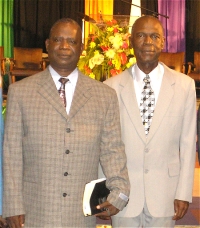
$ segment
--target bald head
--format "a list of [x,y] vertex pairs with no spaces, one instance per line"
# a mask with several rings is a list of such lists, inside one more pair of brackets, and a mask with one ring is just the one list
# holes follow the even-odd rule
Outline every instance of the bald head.
[[163,34],[161,35],[164,35],[164,29],[162,24],[156,17],[148,15],[146,15],[141,17],[140,17],[136,20],[132,26],[132,29],[131,34],[134,33],[135,28],[139,25],[139,27],[141,23],[144,23],[150,21],[154,21],[154,23],[160,25],[160,26],[162,29]]
[[77,30],[80,36],[81,41],[82,39],[82,31],[80,26],[77,22],[70,18],[62,18],[60,19],[54,23],[50,30],[49,37],[50,38],[54,29],[60,24],[71,24],[76,26],[77,28]]
[[146,73],[150,72],[158,65],[158,61],[160,53],[162,50],[164,46],[164,42],[165,40],[163,31],[163,27],[160,21],[156,18],[152,16],[142,16],[136,20],[133,26],[132,25],[132,30],[130,40],[137,60],[137,64],[142,71]]
[[47,39],[45,43],[46,45],[46,49],[48,53],[48,57],[50,62],[51,67],[59,74],[64,77],[66,77],[74,71],[74,70],[77,66],[78,61],[83,49],[82,38],[82,34],[81,29],[77,22],[71,19],[67,18],[63,18],[63,19],[58,20],[52,27],[50,31],[49,39]]

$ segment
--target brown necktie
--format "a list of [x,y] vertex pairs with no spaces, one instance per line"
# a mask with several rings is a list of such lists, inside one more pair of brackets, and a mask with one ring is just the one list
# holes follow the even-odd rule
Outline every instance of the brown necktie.
[[58,91],[61,99],[64,105],[64,107],[66,107],[66,103],[65,88],[65,84],[70,80],[67,78],[60,78],[59,81],[61,84],[61,86],[59,90]]

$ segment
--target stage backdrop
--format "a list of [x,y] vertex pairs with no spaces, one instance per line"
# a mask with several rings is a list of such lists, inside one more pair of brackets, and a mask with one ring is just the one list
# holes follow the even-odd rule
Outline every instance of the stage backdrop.
[[[71,17],[76,20],[82,25],[82,19],[78,13],[80,12],[84,15],[85,11],[85,0],[39,0],[35,1],[19,0],[8,0],[6,1],[0,1],[0,45],[3,45],[5,49],[5,57],[12,57],[12,46],[29,47],[42,47],[45,52],[44,42],[48,35],[49,30],[53,22],[59,18],[64,17]],[[193,55],[194,51],[200,51],[200,30],[198,24],[200,20],[200,1],[188,0],[180,1],[182,0],[163,0],[141,0],[141,6],[156,12],[158,8],[158,1],[159,1],[159,12],[168,13],[172,21],[174,16],[179,16],[178,23],[179,23],[185,19],[186,29],[180,27],[182,32],[178,37],[179,41],[175,46],[176,50],[183,50],[185,42],[182,38],[186,37],[186,61],[193,61]],[[100,1],[103,2],[108,2],[109,6],[101,3],[103,5],[102,12],[104,15],[104,5],[109,12],[105,12],[106,14],[123,15],[130,15],[130,6],[120,0],[110,1]],[[175,11],[172,4],[182,3],[182,7],[186,4],[185,13],[183,8],[178,8],[176,6],[176,11]],[[172,40],[172,44],[168,43],[166,45],[167,51],[171,51],[171,45],[175,45]],[[168,26],[174,25],[174,20],[166,25],[166,26],[167,30],[172,29]],[[141,14],[151,14],[149,11],[142,10]],[[133,0],[125,0],[131,3]],[[160,7],[164,6],[161,12]],[[14,45],[13,42],[13,33],[14,35]],[[8,28],[10,32],[6,32]],[[14,1],[14,7],[12,6]],[[12,19],[14,14],[14,20]],[[166,24],[166,20],[163,22]],[[97,2],[96,0],[92,2]]]
[[[103,20],[103,15],[113,15],[113,0],[101,1],[103,0],[85,0],[85,14],[91,18],[95,20],[94,21],[98,23],[99,22],[102,20]],[[86,20],[81,23],[83,23],[82,25],[84,41],[85,45],[87,42],[88,34],[93,33],[91,23],[87,20]]]
[[12,53],[14,42],[14,37],[13,39],[14,34],[13,27],[13,1],[15,0],[9,0],[3,1],[1,0],[0,3],[0,46],[4,46],[4,57],[12,57]]
[[158,0],[158,12],[164,15],[169,15],[169,20],[164,17],[159,16],[159,18],[162,23],[164,27],[166,40],[165,44],[165,48],[164,51],[169,52],[181,52],[186,50],[185,29],[185,0],[175,0],[177,1],[171,0]]
[[63,17],[69,17],[77,21],[81,26],[81,21],[82,19],[79,13],[84,13],[84,0],[40,0],[35,1],[33,0],[15,0],[14,3],[14,45],[20,47],[38,47],[43,48],[44,53],[46,51],[45,46],[45,41],[48,37],[50,29],[54,22],[59,19]]

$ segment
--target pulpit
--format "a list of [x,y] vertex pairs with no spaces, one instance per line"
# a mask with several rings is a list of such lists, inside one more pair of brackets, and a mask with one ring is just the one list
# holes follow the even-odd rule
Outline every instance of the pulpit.
[[173,53],[165,52],[161,52],[159,59],[159,61],[163,62],[166,65],[170,68],[175,70],[179,72],[186,73],[185,70],[185,65],[184,61],[185,57],[185,52],[179,52]]
[[194,63],[190,62],[188,64],[188,73],[186,73],[196,81],[200,81],[200,52],[194,52]]

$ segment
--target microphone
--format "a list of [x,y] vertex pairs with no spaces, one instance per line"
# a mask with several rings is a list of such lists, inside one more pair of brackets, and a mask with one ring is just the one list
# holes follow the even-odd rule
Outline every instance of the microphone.
[[143,9],[152,13],[153,13],[153,15],[161,16],[166,18],[169,19],[169,16],[161,14],[156,12],[143,7],[136,5],[124,0],[121,0],[121,1],[126,3],[130,5],[132,5],[139,8]]
[[86,21],[94,23],[96,23],[96,21],[92,18],[87,15],[80,12],[77,12],[78,16]]

